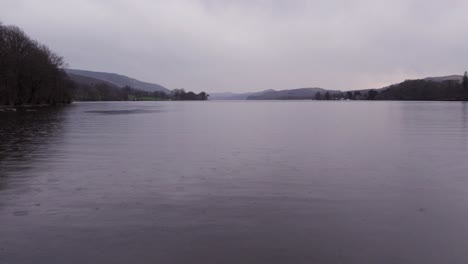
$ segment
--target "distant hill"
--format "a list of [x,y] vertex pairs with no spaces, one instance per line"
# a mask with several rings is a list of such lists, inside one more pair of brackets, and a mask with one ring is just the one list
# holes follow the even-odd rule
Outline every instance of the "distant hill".
[[104,84],[110,87],[115,88],[122,88],[110,82],[109,82],[94,78],[81,75],[74,74],[69,72],[67,72],[67,74],[72,81],[78,86],[84,86],[82,87],[88,86],[92,87],[100,84]]
[[107,83],[120,87],[129,86],[136,89],[152,92],[156,91],[161,92],[170,93],[170,90],[162,86],[157,84],[140,81],[126,76],[113,73],[98,72],[81,70],[71,69],[66,69],[66,73],[70,74],[87,77],[97,80],[100,80]]
[[463,78],[463,76],[461,75],[449,75],[451,76],[435,77],[429,77],[424,79],[424,80],[431,81],[439,82],[448,81],[457,81],[461,82]]
[[327,90],[322,88],[297,88],[299,89],[283,90],[278,91],[274,90],[270,90],[259,94],[247,96],[247,100],[295,100],[314,99],[314,96],[319,92],[323,94],[327,92],[331,94],[335,93],[339,93],[340,91]]
[[464,76],[455,75],[450,76],[440,77],[431,77],[423,79],[407,80],[401,83],[390,86],[383,90],[378,95],[374,96],[376,100],[405,100],[448,101],[452,100],[461,101],[468,100],[468,90],[462,86],[461,82]]
[[313,99],[316,93],[325,93],[328,91],[332,93],[340,92],[338,91],[327,90],[322,88],[297,88],[299,89],[282,90],[278,91],[271,89],[258,92],[242,93],[214,93],[210,94],[210,100],[294,100],[309,99]]
[[68,72],[67,74],[69,78],[73,81],[74,85],[73,90],[73,99],[79,101],[119,101],[128,100],[128,95],[124,93],[122,88],[109,82],[101,80],[86,76],[78,75]]
[[126,87],[122,87],[109,82],[91,77],[76,74],[69,72],[67,74],[69,79],[73,82],[72,88],[73,100],[80,101],[150,101],[171,100],[175,100],[179,101],[183,100],[198,101],[207,100],[208,95],[203,92],[197,94],[191,91],[185,92],[184,90],[176,89],[168,93],[164,91],[147,91],[128,86]]
[[275,91],[273,90],[264,90],[266,91],[257,92],[237,93],[225,92],[227,93],[211,93],[210,96],[210,100],[246,100],[249,96],[253,96],[262,94],[271,91]]
[[[322,98],[317,100],[325,100],[324,96],[328,91],[331,100],[349,99],[352,100],[468,100],[468,91],[462,90],[461,83],[463,76],[459,75],[450,75],[439,77],[428,77],[423,79],[407,80],[403,82],[380,88],[355,90],[350,91],[328,90],[321,88],[303,88],[275,91],[277,90],[267,90],[254,93],[215,93],[210,96],[210,100],[309,100]],[[320,94],[316,97],[319,92]]]

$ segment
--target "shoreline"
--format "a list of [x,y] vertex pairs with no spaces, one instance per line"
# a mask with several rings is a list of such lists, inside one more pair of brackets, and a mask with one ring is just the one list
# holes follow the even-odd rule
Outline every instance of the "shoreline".
[[70,103],[62,103],[51,105],[53,104],[48,104],[28,105],[16,105],[18,106],[12,105],[14,106],[8,105],[0,105],[0,112],[15,112],[19,110],[33,111],[37,108],[43,108],[50,107],[63,106],[68,105],[74,103],[72,102]]
[[[227,101],[243,101],[260,102],[271,101],[284,102],[299,101],[304,102],[304,101],[329,102],[343,101],[350,102],[348,101],[358,102],[360,101],[365,102],[468,102],[468,100],[316,100],[304,99],[282,100],[264,100],[258,99],[260,100],[205,100],[214,102],[216,101],[220,102]],[[104,102],[151,102],[149,101],[75,101],[68,103],[50,104],[28,105],[20,105],[16,106],[6,105],[0,105],[0,112],[17,112],[18,110],[35,111],[36,108],[42,108],[62,106],[70,105],[74,103],[82,103],[91,102],[95,103]],[[159,100],[154,102],[174,101],[175,100]],[[179,100],[182,101],[201,101],[199,100]]]

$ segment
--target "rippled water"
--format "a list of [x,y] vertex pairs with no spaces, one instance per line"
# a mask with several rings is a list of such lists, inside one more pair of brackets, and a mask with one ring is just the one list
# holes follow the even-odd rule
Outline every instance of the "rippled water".
[[40,109],[36,112],[0,113],[0,263],[322,263],[468,263],[468,103],[453,102],[250,102],[159,102],[79,103],[61,109]]

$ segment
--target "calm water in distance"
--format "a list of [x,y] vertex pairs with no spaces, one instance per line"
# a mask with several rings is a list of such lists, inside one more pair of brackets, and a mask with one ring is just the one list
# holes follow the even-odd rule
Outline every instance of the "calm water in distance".
[[125,263],[353,263],[418,263],[431,264],[468,262],[468,103],[454,102],[318,102],[310,101],[276,102],[237,101],[232,102],[211,101],[207,102],[142,102],[76,103],[68,107],[20,113],[0,113],[0,264]]

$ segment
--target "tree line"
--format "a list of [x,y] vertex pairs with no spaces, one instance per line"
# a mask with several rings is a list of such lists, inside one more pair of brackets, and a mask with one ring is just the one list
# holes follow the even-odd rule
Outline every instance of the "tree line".
[[369,90],[367,91],[352,91],[342,92],[340,91],[336,92],[332,92],[328,91],[324,93],[318,92],[314,95],[314,100],[375,100],[376,96],[380,93],[376,90]]
[[63,58],[55,54],[46,46],[30,38],[19,28],[15,26],[7,26],[0,23],[0,105],[26,105],[70,103],[72,99],[71,87],[74,85],[62,68],[64,64]]
[[192,92],[191,91],[187,92],[183,89],[173,89],[170,94],[170,98],[173,100],[207,100],[209,96],[208,94],[204,92],[200,92],[199,94]]
[[192,100],[207,100],[209,95],[204,92],[197,94],[193,92],[187,92],[183,89],[175,89],[168,93],[160,91],[153,91],[153,92],[137,89],[127,86],[120,88],[103,82],[92,85],[78,82],[75,82],[75,86],[73,88],[73,99],[77,101],[156,101],[171,100],[175,101]]

